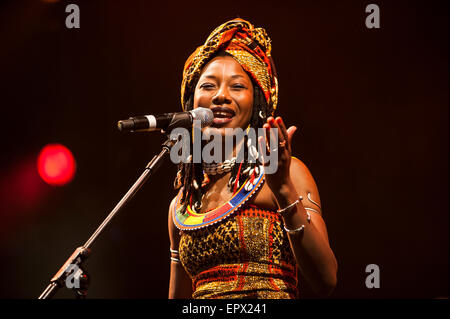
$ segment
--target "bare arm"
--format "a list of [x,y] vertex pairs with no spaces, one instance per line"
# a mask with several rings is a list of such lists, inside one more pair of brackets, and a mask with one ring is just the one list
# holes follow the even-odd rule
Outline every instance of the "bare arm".
[[[310,284],[314,291],[320,295],[329,295],[334,290],[337,280],[337,262],[329,243],[326,225],[321,215],[321,206],[319,194],[313,178],[306,166],[299,160],[294,158],[291,163],[290,172],[290,182],[280,187],[280,191],[275,195],[280,207],[283,208],[296,201],[301,195],[303,199],[292,209],[283,214],[284,222],[287,228],[291,230],[297,228],[301,225],[305,225],[304,231],[295,234],[288,234],[290,243],[300,269],[303,275]],[[311,217],[310,222],[307,221],[307,211]]]
[[[168,298],[173,299],[192,298],[192,282],[189,276],[184,269],[180,261],[175,261],[171,259],[170,262],[170,272],[169,289],[169,293]],[[172,215],[172,208],[175,203],[175,198],[171,203],[169,208],[168,221],[168,228],[170,240],[170,248],[178,252],[180,239],[179,231],[176,227],[173,222]],[[175,258],[179,259],[178,254],[170,254]]]
[[[285,226],[289,230],[299,230],[292,233],[288,231],[288,236],[292,250],[301,271],[315,292],[321,295],[329,295],[335,288],[337,281],[337,262],[333,252],[330,247],[325,223],[319,213],[313,213],[304,208],[313,208],[314,202],[319,204],[315,206],[316,211],[320,205],[320,197],[314,179],[305,165],[299,160],[291,157],[292,152],[291,148],[293,135],[297,128],[292,125],[287,131],[282,118],[269,117],[267,123],[262,126],[266,129],[264,137],[259,137],[260,148],[270,150],[278,145],[278,153],[277,170],[272,174],[266,174],[266,181],[272,192],[280,209],[289,208],[282,213]],[[276,129],[278,133],[278,138],[272,130]],[[267,165],[267,160],[263,156],[263,162]],[[308,222],[308,212],[312,218]],[[298,200],[300,195],[304,200]],[[307,197],[309,192],[311,200]],[[290,205],[298,202],[295,206]]]

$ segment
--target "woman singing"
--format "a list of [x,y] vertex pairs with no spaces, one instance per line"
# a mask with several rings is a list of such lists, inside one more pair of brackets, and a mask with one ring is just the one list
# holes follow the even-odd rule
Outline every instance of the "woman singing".
[[[210,127],[202,129],[204,133],[213,133],[225,137],[231,129],[241,128],[245,132],[263,127],[265,134],[256,141],[251,141],[250,134],[235,144],[229,153],[224,151],[221,163],[196,163],[190,155],[188,162],[180,164],[175,184],[180,191],[170,204],[168,220],[171,260],[169,291],[169,298],[246,298],[287,299],[299,297],[297,270],[320,296],[330,295],[336,285],[337,263],[329,242],[325,223],[322,217],[321,204],[318,191],[314,180],[306,166],[292,155],[291,143],[296,127],[286,128],[283,120],[279,117],[274,118],[278,97],[278,83],[271,55],[271,41],[263,28],[255,28],[248,21],[236,19],[224,23],[213,31],[204,44],[189,57],[184,68],[181,92],[182,105],[186,111],[201,107],[211,109],[214,115],[214,122]],[[276,163],[276,169],[270,174],[265,172],[269,163],[259,154],[263,148],[267,154],[273,152],[277,157],[270,160],[271,164]],[[242,149],[244,156],[242,161],[237,160],[237,154]],[[259,143],[258,150],[252,145]]]

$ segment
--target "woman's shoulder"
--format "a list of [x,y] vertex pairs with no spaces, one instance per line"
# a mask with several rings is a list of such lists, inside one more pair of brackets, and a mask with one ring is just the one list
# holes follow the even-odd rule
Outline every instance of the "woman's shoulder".
[[180,188],[179,188],[176,195],[174,196],[169,205],[169,213],[173,210],[178,208],[180,196],[182,195],[182,191],[183,191],[182,187]]
[[291,179],[298,194],[304,198],[309,200],[308,202],[304,202],[304,206],[306,207],[310,206],[315,209],[319,208],[319,212],[321,205],[320,197],[317,185],[314,178],[305,163],[296,157],[292,157],[290,172]]
[[295,181],[300,182],[304,186],[311,186],[316,184],[314,180],[314,178],[306,165],[303,161],[298,158],[294,156],[292,156],[290,171],[291,178],[294,182],[295,184]]
[[[308,192],[313,193],[317,193],[317,188],[314,180],[309,170],[303,161],[302,161],[296,157],[292,157],[290,168],[290,175],[296,191],[300,194],[298,195],[306,196]],[[273,210],[278,208],[276,201],[275,196],[267,185],[265,184],[254,199],[250,201],[250,203],[261,207],[267,209],[271,209]]]
[[181,189],[180,189],[176,196],[172,199],[169,205],[168,214],[168,227],[169,235],[171,243],[171,247],[173,243],[173,245],[172,249],[176,249],[173,247],[177,247],[180,237],[179,231],[177,227],[175,225],[173,219],[173,214],[177,208],[179,195],[181,194]]

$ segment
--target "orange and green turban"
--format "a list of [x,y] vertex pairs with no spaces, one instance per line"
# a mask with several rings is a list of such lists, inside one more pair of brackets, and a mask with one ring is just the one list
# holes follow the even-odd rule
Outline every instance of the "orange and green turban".
[[249,22],[245,20],[237,18],[221,25],[214,30],[207,39],[205,43],[194,51],[186,61],[183,72],[183,78],[181,88],[181,102],[184,111],[186,103],[195,90],[195,86],[200,76],[201,70],[206,63],[219,51],[224,51],[231,55],[256,82],[263,92],[267,103],[273,114],[276,108],[278,100],[278,83],[275,68],[271,56],[271,40],[263,28],[256,28]]

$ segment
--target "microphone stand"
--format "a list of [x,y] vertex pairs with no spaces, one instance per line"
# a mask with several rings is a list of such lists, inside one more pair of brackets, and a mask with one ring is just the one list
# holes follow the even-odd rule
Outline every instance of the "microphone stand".
[[102,223],[83,246],[77,248],[50,281],[50,283],[42,293],[38,299],[48,299],[55,295],[58,289],[64,285],[69,286],[66,281],[70,274],[78,284],[73,285],[77,299],[82,299],[86,298],[89,281],[89,277],[82,267],[83,262],[90,256],[91,251],[91,247],[97,238],[107,226],[118,212],[125,206],[144,184],[153,172],[154,172],[161,166],[163,158],[170,153],[171,148],[177,143],[179,137],[173,137],[172,139],[168,138],[162,145],[162,150],[159,154],[154,156],[152,160],[147,165],[144,171],[141,175],[119,202]]

